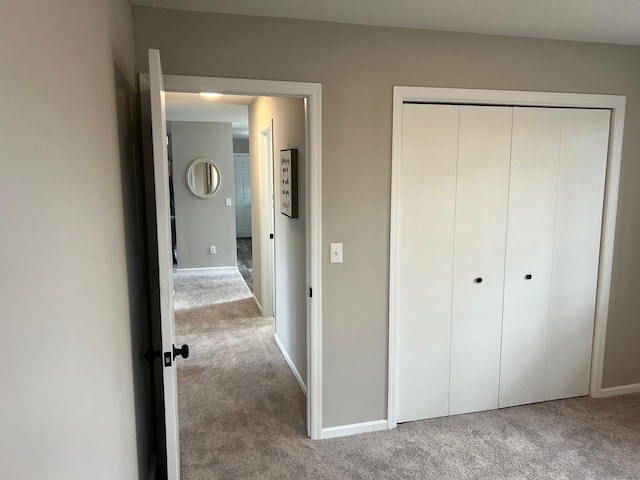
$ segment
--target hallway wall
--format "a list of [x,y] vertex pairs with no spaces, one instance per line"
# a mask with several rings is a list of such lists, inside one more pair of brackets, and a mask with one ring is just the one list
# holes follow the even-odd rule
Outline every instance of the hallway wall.
[[[261,202],[265,198],[260,193],[260,129],[273,120],[275,233],[275,305],[276,335],[290,358],[305,385],[307,374],[307,312],[306,229],[306,190],[305,113],[303,100],[294,98],[259,97],[249,106],[252,188],[255,193],[252,202],[252,223],[259,226]],[[294,220],[280,213],[280,150],[298,148],[298,183],[299,217]],[[254,287],[257,283],[256,297],[261,302],[262,297],[260,260],[263,256],[259,241],[254,241]],[[254,238],[268,234],[262,227],[254,228]]]
[[[178,259],[178,268],[232,267],[236,265],[236,256],[235,185],[231,123],[171,121],[171,145],[173,157],[173,169]],[[186,184],[186,172],[191,162],[200,157],[209,158],[217,165],[221,176],[220,189],[211,198],[202,199],[193,195]],[[210,255],[209,246],[216,246],[216,254]],[[225,198],[231,198],[232,207],[225,206]]]

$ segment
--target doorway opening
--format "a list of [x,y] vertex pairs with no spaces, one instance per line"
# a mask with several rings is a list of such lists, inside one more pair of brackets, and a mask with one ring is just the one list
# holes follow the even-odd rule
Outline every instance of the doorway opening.
[[[155,191],[155,215],[150,215],[150,223],[157,225],[157,242],[159,289],[153,294],[159,300],[158,323],[154,334],[162,344],[162,351],[158,352],[164,359],[160,383],[156,382],[156,386],[162,393],[158,398],[164,417],[165,441],[169,478],[178,478],[180,460],[176,374],[176,366],[183,363],[184,359],[177,363],[171,361],[171,354],[185,357],[190,352],[175,348],[176,341],[172,292],[171,244],[165,113],[165,92],[220,92],[226,95],[259,95],[285,99],[292,98],[302,99],[303,119],[297,123],[304,126],[304,159],[299,163],[304,166],[300,182],[305,188],[305,193],[301,195],[305,217],[304,222],[299,222],[305,233],[304,263],[306,268],[304,283],[304,303],[306,331],[306,368],[301,369],[306,375],[306,410],[306,434],[314,439],[320,439],[322,434],[321,351],[322,259],[321,248],[321,88],[319,84],[162,75],[159,51],[149,50],[150,75],[140,75],[141,91],[149,90],[149,97],[142,96],[143,112],[150,111],[149,122],[152,128],[152,142],[145,146],[145,152],[153,153],[153,169],[156,173],[150,191]],[[177,183],[179,175],[174,166],[174,176]],[[229,176],[212,166],[210,170]],[[176,210],[177,226],[181,215]],[[287,355],[283,355],[285,360],[290,363]],[[178,250],[180,242],[178,233]],[[155,251],[153,243],[150,248]]]
[[234,130],[233,145],[234,179],[235,187],[236,236],[237,266],[240,273],[251,292],[254,293],[253,278],[253,255],[252,251],[253,237],[251,213],[251,200],[252,196],[250,158],[248,133],[246,137],[237,137]]
[[[320,161],[319,121],[320,117],[320,85],[280,82],[265,82],[194,77],[164,76],[166,92],[196,93],[213,90],[231,94],[262,94],[261,98],[298,101],[302,121],[295,122],[302,125],[301,139],[298,145],[278,144],[278,128],[270,117],[268,122],[261,121],[259,125],[257,150],[260,169],[251,168],[249,184],[254,187],[258,183],[261,194],[256,207],[252,204],[257,200],[251,187],[251,237],[243,236],[237,221],[234,231],[237,272],[243,268],[254,270],[258,261],[261,267],[266,264],[268,268],[259,268],[255,275],[245,280],[255,299],[258,291],[261,302],[256,302],[263,316],[276,314],[278,301],[276,266],[287,266],[285,245],[276,264],[278,236],[278,196],[275,192],[279,177],[273,170],[279,166],[279,152],[274,155],[274,149],[296,148],[300,149],[302,166],[299,180],[301,185],[300,210],[304,212],[300,219],[293,220],[282,217],[285,222],[296,223],[302,235],[296,251],[302,255],[297,263],[303,274],[294,280],[302,287],[302,294],[297,296],[298,307],[302,307],[300,316],[304,322],[303,337],[298,336],[297,347],[291,347],[290,331],[279,332],[276,326],[275,341],[307,397],[301,407],[305,414],[307,435],[319,439],[321,431],[320,380],[320,351],[319,322],[321,290],[320,280]],[[180,235],[180,210],[176,207],[177,272],[181,274]],[[173,151],[173,173],[174,191],[179,183],[185,181],[177,166],[176,155]],[[242,264],[247,242],[251,245],[249,264]],[[233,182],[221,168],[222,186],[226,180]],[[176,143],[176,130],[171,126],[171,142]],[[281,278],[291,281],[289,270],[285,269]],[[176,281],[176,295],[179,295],[180,281]],[[304,362],[297,362],[295,357],[301,354]],[[229,196],[223,195],[227,210]],[[235,184],[239,185],[234,165]],[[181,363],[187,365],[193,358],[193,354],[189,360]],[[175,343],[191,343],[182,339]],[[238,195],[233,203],[238,207]],[[264,243],[272,248],[263,248]],[[273,293],[268,294],[270,285]],[[310,296],[313,290],[313,301]]]

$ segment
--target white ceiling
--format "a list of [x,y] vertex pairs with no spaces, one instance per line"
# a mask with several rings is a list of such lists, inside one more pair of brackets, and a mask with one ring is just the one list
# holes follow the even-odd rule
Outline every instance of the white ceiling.
[[168,121],[192,121],[225,122],[232,123],[234,136],[246,138],[248,134],[248,106],[254,101],[256,97],[249,96],[223,95],[219,97],[211,98],[202,97],[199,93],[166,92],[166,115]]
[[178,9],[337,22],[491,34],[636,45],[640,45],[640,0],[241,0],[131,0],[131,4]]

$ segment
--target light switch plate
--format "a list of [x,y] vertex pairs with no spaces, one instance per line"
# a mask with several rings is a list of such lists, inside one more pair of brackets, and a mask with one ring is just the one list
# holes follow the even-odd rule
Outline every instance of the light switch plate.
[[343,243],[330,243],[330,263],[343,263]]

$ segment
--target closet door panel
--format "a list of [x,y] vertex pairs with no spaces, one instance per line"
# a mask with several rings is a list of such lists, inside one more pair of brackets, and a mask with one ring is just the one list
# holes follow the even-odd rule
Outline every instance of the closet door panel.
[[515,108],[513,121],[511,170],[510,177],[505,278],[499,407],[543,401],[544,397],[551,275],[555,220],[556,195],[562,118],[562,111],[557,109],[533,108]]
[[402,146],[399,179],[397,242],[398,353],[397,360],[397,418],[400,422],[448,415],[452,279],[456,174],[457,164],[459,106],[450,106],[405,104],[403,108]]
[[451,351],[450,395],[449,415],[497,408],[499,383],[505,246],[511,140],[512,107],[496,107],[462,106],[460,110],[459,145],[455,229]]
[[589,387],[595,303],[598,272],[601,228],[609,133],[610,110],[590,110],[568,109],[563,111],[562,139],[561,143],[552,277],[546,375],[545,399],[549,400],[589,394]]

